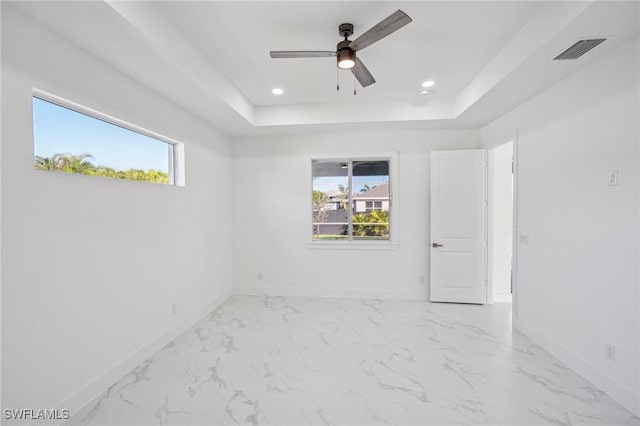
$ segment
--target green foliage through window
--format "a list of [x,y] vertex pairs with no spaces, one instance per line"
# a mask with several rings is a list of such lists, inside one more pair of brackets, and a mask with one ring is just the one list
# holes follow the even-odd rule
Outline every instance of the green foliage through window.
[[314,235],[320,235],[320,226],[316,224],[325,221],[328,215],[327,205],[328,199],[325,193],[315,190],[313,192],[313,218],[314,226],[313,231]]
[[37,170],[45,170],[88,175],[149,182],[164,184],[169,184],[169,177],[167,173],[153,169],[147,170],[136,169],[118,170],[108,167],[95,165],[88,160],[94,157],[89,154],[71,155],[73,154],[55,154],[50,157],[34,156],[34,165]]
[[389,237],[389,231],[390,227],[389,220],[389,212],[381,210],[379,211],[374,211],[354,214],[352,218],[353,236],[355,238],[378,237]]

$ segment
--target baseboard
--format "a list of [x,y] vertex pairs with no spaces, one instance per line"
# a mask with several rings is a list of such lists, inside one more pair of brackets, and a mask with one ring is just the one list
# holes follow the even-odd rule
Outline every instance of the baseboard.
[[125,358],[111,369],[91,382],[87,385],[72,395],[64,399],[61,403],[56,406],[60,409],[68,409],[72,415],[99,396],[103,392],[173,340],[182,334],[191,327],[224,302],[233,294],[233,289],[228,289],[221,295],[185,317],[171,329],[144,345],[141,349]]
[[593,365],[581,356],[557,341],[549,338],[543,331],[523,322],[522,320],[514,318],[513,327],[525,335],[593,384],[606,393],[618,403],[636,415],[640,415],[640,408],[638,404],[639,395],[635,393],[632,389],[622,384]]
[[400,290],[380,290],[345,288],[313,288],[291,287],[260,287],[239,285],[234,287],[234,294],[239,295],[251,295],[297,297],[330,298],[346,298],[369,299],[394,300],[427,300],[427,292]]

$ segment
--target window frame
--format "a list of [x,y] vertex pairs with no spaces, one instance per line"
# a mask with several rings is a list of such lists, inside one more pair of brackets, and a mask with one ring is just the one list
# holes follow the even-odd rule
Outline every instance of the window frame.
[[[384,152],[386,153],[344,154],[318,154],[308,155],[306,159],[309,193],[307,198],[308,202],[308,215],[309,225],[307,229],[313,229],[313,209],[312,205],[313,189],[313,167],[311,163],[315,160],[326,161],[345,162],[349,164],[348,177],[349,188],[352,184],[353,162],[362,161],[389,161],[389,203],[390,225],[389,240],[360,240],[352,238],[352,214],[349,215],[349,238],[342,240],[313,240],[313,234],[309,233],[306,246],[311,249],[361,249],[365,250],[372,249],[397,249],[399,245],[399,234],[398,214],[399,210],[398,185],[399,152]],[[352,201],[352,193],[349,200]]]
[[[37,88],[33,88],[31,100],[32,104],[34,98],[41,100],[86,116],[156,140],[168,144],[168,168],[169,182],[165,185],[159,186],[178,187],[182,187],[186,186],[185,177],[185,150],[184,143],[178,141],[155,132],[101,112]],[[31,122],[32,138],[32,165],[35,154],[35,135],[33,131],[34,122],[33,109],[31,109],[32,113]],[[123,181],[128,179],[112,179],[118,181]]]

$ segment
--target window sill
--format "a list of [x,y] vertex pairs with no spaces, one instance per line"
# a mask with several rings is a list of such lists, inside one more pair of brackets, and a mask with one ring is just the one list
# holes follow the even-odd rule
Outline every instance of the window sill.
[[360,242],[354,241],[348,242],[346,241],[338,242],[315,241],[313,242],[306,243],[306,247],[310,249],[329,250],[397,250],[400,244],[385,241],[377,242]]

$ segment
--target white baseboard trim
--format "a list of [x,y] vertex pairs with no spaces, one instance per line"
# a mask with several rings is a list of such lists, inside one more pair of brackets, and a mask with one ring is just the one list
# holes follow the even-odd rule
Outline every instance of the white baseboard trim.
[[380,290],[345,288],[344,289],[318,288],[284,287],[260,287],[239,285],[234,287],[234,294],[239,295],[251,295],[272,296],[295,297],[332,298],[380,299],[383,300],[416,300],[427,301],[427,292],[402,290]]
[[95,379],[75,393],[64,399],[61,403],[56,406],[60,409],[68,409],[72,415],[96,398],[112,385],[125,376],[138,366],[173,340],[178,337],[229,298],[233,293],[233,289],[228,289],[218,297],[186,316],[176,325],[161,335],[142,346],[140,350],[126,357],[111,369]]
[[632,389],[626,386],[593,365],[579,354],[571,350],[564,345],[555,340],[551,339],[541,330],[535,327],[525,323],[520,319],[513,318],[513,327],[528,337],[586,379],[605,392],[613,399],[636,415],[640,415],[640,408],[638,404],[639,395],[635,393]]

